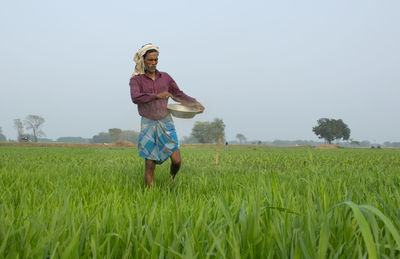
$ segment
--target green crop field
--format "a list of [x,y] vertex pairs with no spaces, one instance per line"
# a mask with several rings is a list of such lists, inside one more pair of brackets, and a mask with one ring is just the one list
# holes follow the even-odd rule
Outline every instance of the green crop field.
[[174,184],[169,177],[169,161],[156,168],[154,186],[148,190],[144,183],[144,162],[139,158],[136,148],[64,147],[18,147],[2,146],[0,150],[0,258],[400,258],[400,149],[342,149],[322,150],[303,148],[272,148],[252,147],[221,149],[218,168],[214,168],[216,147],[186,146],[181,149],[183,164]]

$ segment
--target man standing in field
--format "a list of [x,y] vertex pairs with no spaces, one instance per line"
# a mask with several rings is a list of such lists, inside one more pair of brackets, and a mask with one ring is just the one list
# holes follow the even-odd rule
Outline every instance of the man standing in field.
[[168,99],[171,98],[179,102],[189,105],[195,106],[203,112],[204,108],[201,104],[191,97],[182,92],[170,75],[165,72],[160,72],[156,68],[158,62],[159,50],[157,46],[150,44],[146,44],[135,54],[134,59],[136,64],[134,72],[130,80],[130,90],[133,103],[138,104],[138,111],[141,116],[141,129],[138,141],[139,156],[145,158],[145,182],[149,188],[154,180],[154,171],[157,164],[161,164],[170,157],[171,161],[170,173],[173,181],[180,168],[181,164],[181,158],[178,143],[178,139],[172,118],[167,109]]

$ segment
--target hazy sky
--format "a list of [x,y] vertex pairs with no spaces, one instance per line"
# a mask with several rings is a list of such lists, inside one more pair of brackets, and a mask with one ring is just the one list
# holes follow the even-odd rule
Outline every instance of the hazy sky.
[[14,118],[24,119],[29,114],[41,115],[46,120],[43,129],[49,139],[67,136],[91,137],[110,128],[139,131],[140,121],[136,106],[131,101],[128,82],[134,68],[133,55],[144,44],[150,42],[160,47],[158,70],[169,73],[185,93],[198,99],[206,108],[205,113],[190,120],[174,119],[180,137],[189,135],[195,121],[209,121],[221,117],[226,125],[227,140],[234,140],[237,133],[242,133],[250,140],[299,139],[318,140],[311,129],[321,117],[341,119],[351,128],[351,138],[356,140],[385,141],[400,141],[400,0],[280,1],[231,1],[101,1],[55,0],[41,1],[2,1],[0,12],[0,126],[7,138],[16,139],[17,133],[13,126]]

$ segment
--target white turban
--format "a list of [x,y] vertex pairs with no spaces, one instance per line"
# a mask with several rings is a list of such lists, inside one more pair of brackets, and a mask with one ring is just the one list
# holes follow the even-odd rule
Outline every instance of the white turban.
[[156,46],[150,43],[141,47],[136,53],[134,57],[134,61],[136,64],[132,77],[135,75],[145,74],[145,70],[144,57],[143,57],[146,52],[153,49],[159,52],[159,48]]

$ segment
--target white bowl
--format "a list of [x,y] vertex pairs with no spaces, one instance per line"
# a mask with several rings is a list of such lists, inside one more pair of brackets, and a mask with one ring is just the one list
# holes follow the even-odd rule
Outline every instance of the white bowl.
[[201,113],[202,112],[198,109],[194,107],[187,106],[182,104],[168,104],[167,107],[168,111],[175,117],[180,118],[192,118],[197,114]]

